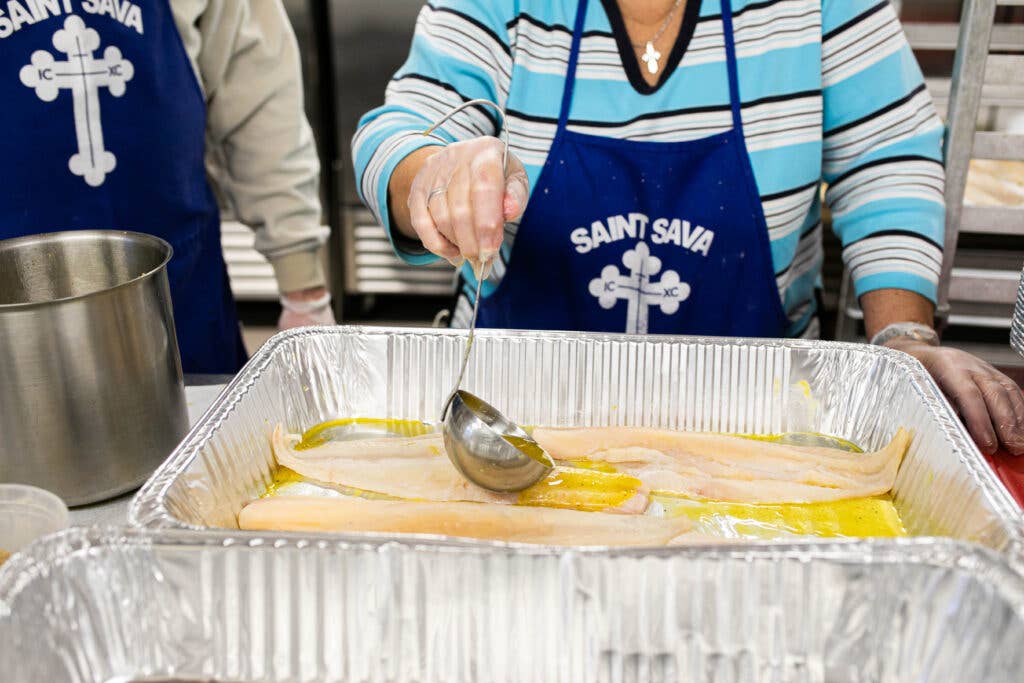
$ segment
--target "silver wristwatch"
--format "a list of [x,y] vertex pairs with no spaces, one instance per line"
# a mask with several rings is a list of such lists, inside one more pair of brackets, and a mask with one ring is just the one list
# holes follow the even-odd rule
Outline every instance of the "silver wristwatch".
[[877,333],[869,342],[873,345],[884,345],[896,337],[907,337],[934,346],[939,346],[939,336],[932,327],[923,324],[912,322],[899,322],[890,324]]

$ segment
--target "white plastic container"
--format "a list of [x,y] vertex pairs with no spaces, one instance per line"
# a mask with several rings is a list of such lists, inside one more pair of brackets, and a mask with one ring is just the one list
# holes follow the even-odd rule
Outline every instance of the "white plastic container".
[[53,493],[33,486],[18,484],[0,484],[0,560],[8,553],[13,554],[35,540],[66,528],[69,523],[68,509],[62,500]]

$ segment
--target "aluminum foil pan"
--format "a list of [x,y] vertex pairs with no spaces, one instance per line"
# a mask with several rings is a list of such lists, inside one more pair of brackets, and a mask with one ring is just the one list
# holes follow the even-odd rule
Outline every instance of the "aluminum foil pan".
[[1010,336],[1011,346],[1020,354],[1024,357],[1024,272],[1022,272],[1017,298],[1013,315],[1011,322],[1011,329]]
[[[737,433],[820,432],[844,437],[870,450],[882,446],[901,425],[916,433],[894,487],[894,502],[908,531],[914,535],[946,536],[981,543],[998,551],[1020,546],[1022,535],[1017,506],[988,467],[930,377],[912,357],[888,349],[863,345],[787,340],[751,340],[481,330],[463,387],[484,397],[521,425],[635,425]],[[133,525],[155,528],[237,528],[236,514],[245,503],[264,493],[276,467],[267,440],[268,431],[280,421],[296,432],[327,419],[357,416],[434,421],[456,374],[466,338],[459,331],[337,327],[282,332],[264,345],[133,500],[128,517]]]
[[170,532],[73,529],[36,544],[0,571],[0,666],[7,681],[64,681],[72,683],[155,680],[387,683],[543,683],[692,681],[808,683],[1019,680],[1024,663],[1024,580],[993,551],[947,539],[902,539],[893,543],[752,545],[702,549],[594,551],[475,543],[422,542],[415,545],[379,539],[244,535],[237,532]]

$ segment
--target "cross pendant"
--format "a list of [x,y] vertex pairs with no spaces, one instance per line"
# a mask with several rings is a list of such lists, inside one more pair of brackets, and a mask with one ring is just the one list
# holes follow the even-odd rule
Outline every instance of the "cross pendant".
[[662,56],[660,52],[656,50],[652,42],[648,41],[646,44],[645,52],[641,58],[644,63],[645,61],[649,73],[654,74],[658,73],[659,65],[658,61]]

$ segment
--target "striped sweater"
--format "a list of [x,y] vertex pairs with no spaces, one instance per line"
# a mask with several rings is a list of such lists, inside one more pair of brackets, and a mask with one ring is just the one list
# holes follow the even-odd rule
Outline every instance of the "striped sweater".
[[[820,185],[827,183],[826,201],[858,294],[884,288],[906,289],[935,300],[942,252],[944,212],[941,146],[943,128],[889,0],[733,0],[734,26],[745,137],[767,223],[778,290],[794,337],[817,335],[814,290],[821,284],[822,247]],[[541,171],[557,125],[577,0],[432,0],[420,13],[409,58],[387,87],[384,105],[364,115],[352,146],[360,195],[385,226],[390,226],[386,189],[395,166],[414,149],[440,142],[418,134],[452,107],[470,98],[489,98],[505,108],[512,150],[524,163],[533,187]],[[666,141],[692,140],[726,131],[731,123],[720,0],[688,0],[679,40],[663,67],[669,74],[654,88],[641,78],[615,0],[591,0],[581,43],[577,80],[568,127],[572,131],[631,140]],[[499,133],[495,114],[474,106],[446,123],[440,135],[452,141]],[[494,275],[483,286],[486,297],[513,263],[514,226],[510,226]],[[434,258],[407,240],[392,238],[398,254],[410,263],[426,263]]]

